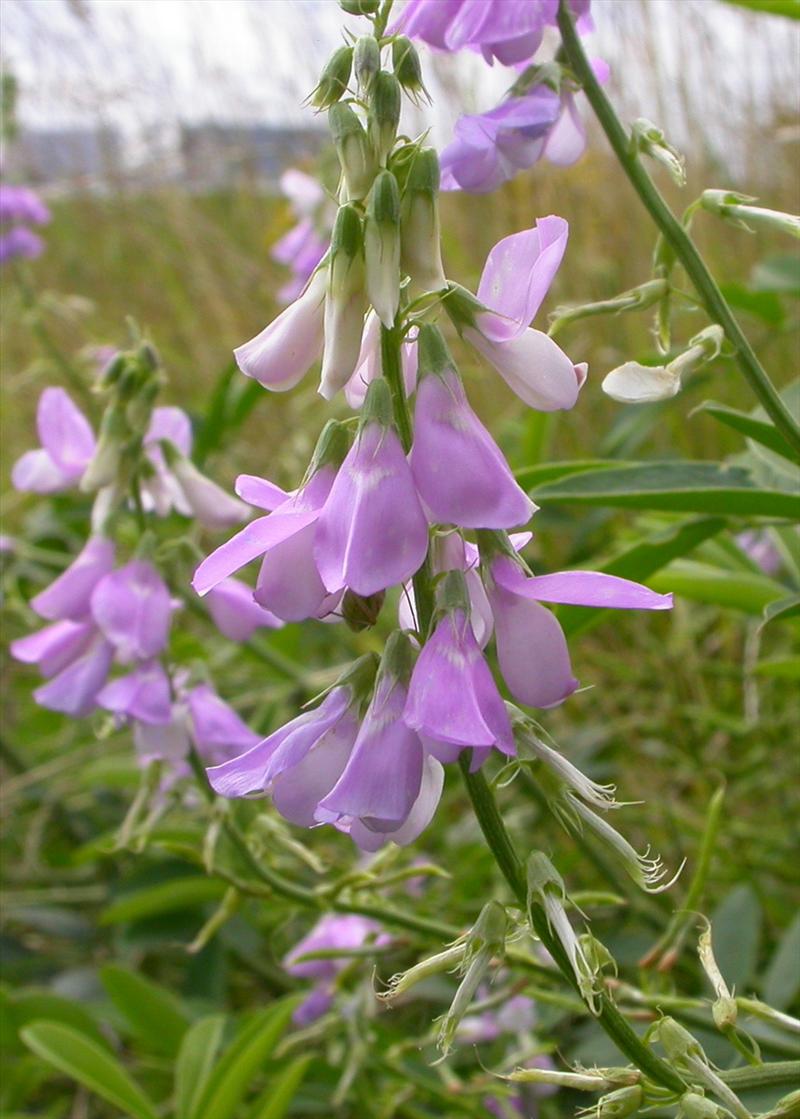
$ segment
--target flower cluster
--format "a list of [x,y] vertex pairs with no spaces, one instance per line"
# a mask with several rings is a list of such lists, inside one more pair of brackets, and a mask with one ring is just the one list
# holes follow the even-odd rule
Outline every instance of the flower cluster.
[[36,258],[43,252],[44,244],[39,235],[32,230],[29,226],[39,226],[49,223],[51,217],[49,209],[34,191],[26,187],[0,183],[0,265],[15,258]]
[[[241,370],[272,390],[289,390],[321,359],[320,394],[328,400],[340,389],[361,412],[354,438],[351,424],[328,421],[300,486],[290,493],[253,474],[238,477],[237,496],[263,512],[198,566],[192,585],[203,596],[255,559],[260,559],[254,601],[284,622],[341,615],[358,629],[375,622],[390,588],[402,587],[399,622],[380,659],[367,655],[343,675],[320,702],[240,755],[209,770],[212,787],[227,797],[270,794],[281,815],[299,826],[333,825],[366,850],[413,840],[429,822],[442,791],[445,765],[465,754],[472,770],[481,766],[494,749],[509,757],[517,752],[510,717],[484,651],[494,632],[498,667],[513,698],[536,708],[559,704],[577,688],[563,632],[546,603],[666,609],[672,600],[626,580],[586,571],[533,576],[517,551],[530,537],[506,534],[525,525],[537,509],[517,483],[499,447],[470,406],[458,369],[438,325],[444,318],[489,362],[526,404],[543,411],[572,408],[587,375],[550,338],[530,325],[565,254],[567,222],[552,216],[499,242],[490,253],[475,295],[446,278],[439,245],[438,160],[431,148],[396,137],[403,75],[393,48],[394,73],[380,69],[381,39],[334,54],[313,97],[327,109],[341,168],[340,201],[329,251],[298,298],[256,337],[234,351]],[[354,61],[358,88],[367,107],[365,122],[344,98]]]

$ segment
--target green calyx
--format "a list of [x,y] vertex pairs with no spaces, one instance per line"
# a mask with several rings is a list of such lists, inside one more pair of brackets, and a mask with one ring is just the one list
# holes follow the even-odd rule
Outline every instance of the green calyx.
[[368,93],[371,88],[375,78],[379,72],[381,63],[380,48],[376,39],[371,35],[364,35],[356,42],[353,58],[353,67],[355,75],[361,89]]
[[378,673],[378,681],[384,678],[389,677],[405,685],[409,681],[413,668],[415,657],[414,649],[410,638],[400,630],[395,630],[387,641],[383,652]]
[[380,6],[380,0],[339,0],[339,5],[342,10],[348,14],[357,16],[360,15],[368,16],[377,13]]
[[407,175],[405,189],[405,196],[410,197],[416,194],[421,194],[433,199],[438,195],[440,183],[440,170],[438,157],[436,151],[432,148],[418,149],[411,160]]
[[507,532],[503,530],[487,530],[481,529],[476,532],[477,543],[482,563],[486,566],[499,556],[504,556],[513,560],[517,565],[523,566]]
[[378,423],[384,428],[394,427],[393,408],[391,393],[389,386],[384,378],[378,378],[370,383],[362,409],[359,425],[359,435],[370,423]]
[[318,440],[310,463],[307,478],[311,477],[325,466],[331,465],[337,469],[343,462],[349,450],[349,439],[346,426],[337,420],[329,420],[323,429]]
[[441,332],[434,324],[423,324],[420,328],[417,342],[418,348],[418,381],[430,374],[441,375],[448,371],[456,371],[456,366]]
[[379,659],[375,653],[369,653],[355,660],[337,679],[331,689],[339,687],[346,687],[350,689],[353,703],[363,712],[370,700],[379,666]]
[[333,270],[335,266],[336,258],[343,255],[351,260],[363,252],[363,231],[361,219],[357,209],[353,205],[345,204],[339,208],[332,232],[330,250]]
[[406,36],[398,36],[392,42],[392,64],[394,73],[402,88],[413,97],[420,94],[428,96],[422,77],[422,70],[418,52],[411,41]]
[[368,219],[382,226],[399,227],[400,215],[400,193],[396,178],[390,171],[384,170],[379,173],[374,182],[369,196],[367,209]]
[[350,78],[353,61],[353,47],[342,47],[335,51],[324,68],[317,86],[311,95],[310,102],[316,108],[321,110],[329,108],[338,102],[346,91]]
[[548,893],[556,893],[563,898],[567,895],[564,882],[559,873],[544,853],[540,852],[533,852],[529,857],[526,867],[526,875],[529,909],[532,902]]
[[459,570],[453,570],[446,573],[437,584],[436,593],[436,602],[438,611],[442,613],[451,613],[460,610],[468,619],[470,615],[470,602],[468,590],[463,572]]

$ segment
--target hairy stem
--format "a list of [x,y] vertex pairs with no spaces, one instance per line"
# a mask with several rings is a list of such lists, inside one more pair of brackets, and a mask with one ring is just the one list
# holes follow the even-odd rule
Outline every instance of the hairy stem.
[[560,0],[558,23],[568,64],[581,84],[595,114],[619,162],[642,202],[692,282],[709,317],[721,326],[735,351],[735,358],[743,375],[776,427],[796,452],[800,453],[800,425],[784,403],[758,359],[688,232],[675,217],[636,153],[631,149],[629,136],[597,79],[584,50],[566,0]]

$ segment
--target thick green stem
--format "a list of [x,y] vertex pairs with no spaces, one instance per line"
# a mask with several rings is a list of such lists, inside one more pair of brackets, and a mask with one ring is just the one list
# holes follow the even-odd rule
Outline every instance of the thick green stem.
[[[506,829],[493,794],[482,772],[470,773],[467,757],[463,753],[460,763],[465,783],[479,823],[489,847],[515,898],[524,912],[528,912],[527,888],[523,867]],[[675,1092],[683,1092],[686,1087],[670,1066],[650,1051],[636,1034],[605,992],[600,995],[597,1018],[604,1030],[631,1062],[653,1081]],[[570,964],[560,943],[552,933],[544,910],[536,905],[529,910],[534,930],[572,987],[577,990],[577,984]]]
[[574,25],[566,0],[561,0],[558,16],[558,23],[568,64],[579,81],[619,162],[638,195],[692,282],[709,317],[721,326],[734,349],[736,360],[746,380],[777,428],[792,447],[800,453],[800,425],[784,403],[759,361],[692,239],[670,209],[636,153],[631,148],[629,137],[595,75]]

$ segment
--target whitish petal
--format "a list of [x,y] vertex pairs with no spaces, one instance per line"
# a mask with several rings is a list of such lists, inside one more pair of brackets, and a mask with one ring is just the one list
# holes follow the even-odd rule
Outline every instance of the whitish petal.
[[258,335],[233,351],[240,370],[273,391],[285,391],[295,386],[315,361],[321,356],[324,338],[323,329],[323,312],[328,270],[322,268],[316,272],[302,295],[288,307]]
[[463,336],[480,351],[497,370],[516,394],[529,406],[542,411],[551,411],[572,408],[576,402],[582,380],[569,358],[545,333],[529,328],[509,342],[494,342],[487,339],[476,329],[466,328]]
[[560,217],[548,216],[538,220],[533,228],[508,236],[496,244],[488,255],[477,293],[478,299],[499,315],[482,317],[480,327],[485,336],[494,341],[507,341],[519,335],[534,318],[562,261],[568,238],[568,223]]

